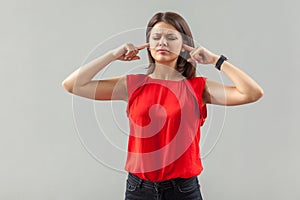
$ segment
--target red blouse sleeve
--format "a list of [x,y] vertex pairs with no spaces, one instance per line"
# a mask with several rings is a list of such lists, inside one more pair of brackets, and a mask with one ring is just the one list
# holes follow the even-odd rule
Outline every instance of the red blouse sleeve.
[[195,81],[193,85],[198,99],[199,108],[200,112],[200,125],[202,126],[204,123],[207,117],[207,109],[206,104],[203,104],[203,99],[202,101],[203,93],[205,88],[206,80],[208,78],[204,77],[195,77]]
[[128,102],[126,110],[127,116],[129,113],[129,106],[131,105],[132,101],[137,94],[138,96],[138,91],[140,91],[141,86],[145,85],[144,84],[145,76],[144,74],[130,74],[126,75],[127,88],[128,98]]
[[127,88],[128,96],[128,100],[129,100],[132,94],[143,85],[145,77],[145,75],[143,74],[128,74],[127,76],[126,74]]
[[[207,117],[207,109],[206,104],[202,105],[201,106],[201,117],[202,115],[201,120],[201,126],[203,125]],[[205,87],[206,81],[207,78],[205,77],[201,77],[202,81],[201,94],[201,98],[202,98]]]

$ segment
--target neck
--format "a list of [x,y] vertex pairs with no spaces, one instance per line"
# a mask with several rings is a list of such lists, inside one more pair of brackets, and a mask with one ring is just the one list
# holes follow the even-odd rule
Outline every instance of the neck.
[[164,64],[155,63],[155,67],[153,72],[150,76],[150,77],[159,79],[170,80],[181,80],[185,78],[182,74],[175,69],[175,65],[174,67],[163,65]]

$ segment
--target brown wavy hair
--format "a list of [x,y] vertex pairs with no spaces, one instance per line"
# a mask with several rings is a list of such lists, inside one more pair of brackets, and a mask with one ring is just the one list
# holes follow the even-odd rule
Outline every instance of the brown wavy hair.
[[[158,12],[150,19],[147,26],[146,35],[146,40],[148,44],[149,40],[149,39],[152,28],[159,22],[164,22],[169,24],[175,27],[178,32],[181,33],[182,38],[184,43],[192,47],[194,47],[194,43],[193,39],[192,34],[188,25],[184,18],[178,14],[173,12]],[[177,60],[176,70],[181,73],[184,77],[188,78],[192,78],[196,76],[196,64],[188,62],[187,63],[187,59],[191,57],[190,56],[188,51],[185,51],[180,53]],[[155,61],[153,57],[152,57],[149,49],[147,49],[148,54],[149,66],[145,69],[147,69],[147,75],[151,74],[154,71],[155,67]]]

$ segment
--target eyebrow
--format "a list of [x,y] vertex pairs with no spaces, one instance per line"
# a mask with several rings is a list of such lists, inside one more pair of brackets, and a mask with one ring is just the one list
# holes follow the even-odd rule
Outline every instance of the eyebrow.
[[[176,34],[174,33],[167,33],[167,35],[175,35],[176,37]],[[156,34],[157,35],[161,35],[161,33],[155,32],[157,33],[152,33],[152,35]]]

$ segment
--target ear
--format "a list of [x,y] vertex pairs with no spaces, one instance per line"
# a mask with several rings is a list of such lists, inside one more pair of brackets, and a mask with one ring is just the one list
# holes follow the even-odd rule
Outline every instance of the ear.
[[184,40],[181,48],[181,52],[184,52],[186,50],[183,48],[183,44],[186,44],[186,41]]

